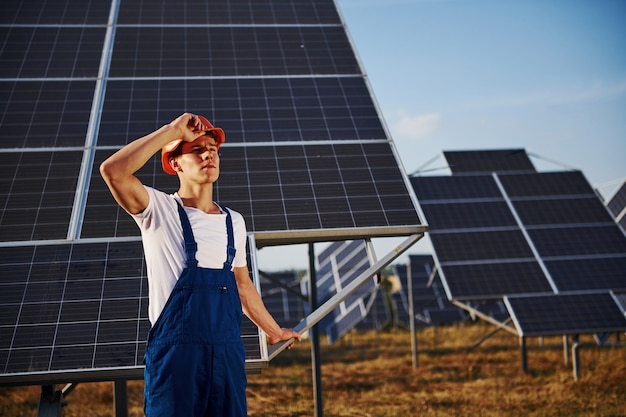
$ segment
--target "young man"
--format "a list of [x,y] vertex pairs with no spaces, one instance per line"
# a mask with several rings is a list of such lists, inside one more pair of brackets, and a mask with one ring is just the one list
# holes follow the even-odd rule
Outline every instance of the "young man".
[[[268,312],[250,278],[246,264],[246,233],[244,219],[239,213],[222,207],[213,201],[213,185],[220,173],[219,147],[225,140],[223,129],[214,127],[205,117],[185,113],[170,123],[151,133],[128,144],[101,164],[100,172],[118,204],[134,218],[141,230],[149,283],[149,316],[152,326],[149,334],[145,360],[145,412],[147,416],[246,416],[246,397],[245,351],[240,335],[242,311],[268,335],[270,344],[291,339],[300,340],[300,335],[293,330],[281,328]],[[180,187],[177,193],[170,195],[143,185],[135,174],[158,150],[162,150],[162,165],[165,172],[179,177]]]

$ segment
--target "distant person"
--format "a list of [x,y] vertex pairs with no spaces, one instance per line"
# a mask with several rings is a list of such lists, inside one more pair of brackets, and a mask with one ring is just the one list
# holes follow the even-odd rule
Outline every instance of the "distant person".
[[[149,285],[149,317],[152,327],[149,333],[145,359],[145,394],[144,410],[147,416],[185,417],[190,416],[243,416],[247,415],[246,392],[245,349],[240,336],[242,312],[266,333],[271,344],[292,339],[300,340],[300,335],[293,330],[281,328],[267,310],[249,275],[246,263],[246,229],[243,217],[237,212],[221,206],[213,201],[213,185],[220,175],[220,157],[218,151],[225,138],[223,130],[215,127],[203,116],[185,113],[157,130],[128,144],[101,164],[100,172],[118,204],[134,218],[141,230]],[[166,173],[178,176],[180,185],[177,193],[170,195],[142,184],[135,174],[158,150],[162,151],[162,167]]]

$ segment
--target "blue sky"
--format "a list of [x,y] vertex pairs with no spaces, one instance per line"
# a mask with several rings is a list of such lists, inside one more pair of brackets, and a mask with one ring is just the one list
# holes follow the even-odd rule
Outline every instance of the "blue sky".
[[[446,165],[443,157],[433,160],[444,150],[523,148],[536,157],[531,158],[539,171],[577,168],[605,195],[610,195],[621,180],[626,178],[626,0],[336,0],[388,128],[401,157],[405,169],[409,174],[431,161],[426,168],[435,169]],[[277,248],[286,266],[307,266],[306,247]],[[401,240],[373,241],[380,257]],[[416,244],[408,253],[429,253],[430,247],[427,237]],[[270,271],[283,266],[275,263],[263,264],[265,248],[260,255],[261,267]],[[446,170],[433,172],[445,176]]]
[[[339,6],[374,93],[407,172],[411,173],[445,150],[479,149],[521,147],[540,157],[582,170],[592,185],[603,185],[603,192],[612,192],[610,184],[626,177],[626,0],[336,0]],[[559,165],[533,158],[539,170],[562,169]],[[441,158],[428,167],[443,166],[445,161]]]

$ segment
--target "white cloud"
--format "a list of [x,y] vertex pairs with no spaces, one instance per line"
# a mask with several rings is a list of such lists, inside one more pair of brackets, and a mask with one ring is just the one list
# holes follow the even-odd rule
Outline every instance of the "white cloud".
[[433,113],[416,115],[412,115],[408,114],[404,111],[399,111],[396,117],[390,117],[391,122],[390,127],[393,136],[398,139],[419,140],[428,136],[438,129],[442,118],[441,114],[437,113]]
[[579,103],[607,99],[620,96],[626,94],[626,80],[621,80],[615,83],[608,83],[599,81],[589,85],[581,87],[557,90],[547,90],[530,92],[517,96],[513,96],[493,99],[484,103],[490,107],[513,107],[531,105],[542,105],[546,106]]

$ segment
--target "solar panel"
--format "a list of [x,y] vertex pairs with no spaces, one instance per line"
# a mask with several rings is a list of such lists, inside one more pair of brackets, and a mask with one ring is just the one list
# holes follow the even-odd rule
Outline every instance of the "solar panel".
[[[120,26],[116,33],[116,38],[111,65],[110,77],[167,77],[184,75],[188,77],[260,75],[265,73],[274,75],[358,73],[358,65],[345,32],[341,26],[237,26],[225,27],[221,26],[130,26]],[[204,53],[186,56],[186,50],[204,51]],[[180,44],[186,45],[186,49],[181,49]]]
[[66,239],[77,185],[77,178],[83,155],[83,151],[48,152],[0,152],[0,170],[3,174],[0,178],[0,196],[3,208],[0,223],[0,236],[2,241],[25,241],[47,239]]
[[411,180],[430,228],[431,240],[442,269],[444,281],[449,297],[460,300],[491,299],[504,295],[571,290],[619,289],[624,287],[624,269],[620,267],[626,259],[626,240],[623,233],[617,228],[596,194],[580,172],[512,173],[506,170],[491,175],[455,174],[449,177],[415,177]]
[[[215,190],[220,203],[243,213],[256,246],[414,234],[427,230],[419,218],[416,200],[385,127],[335,4],[332,0],[311,2],[298,0],[156,1],[31,0],[2,2],[0,17],[0,128],[4,134],[0,149],[0,194],[4,202],[0,217],[1,277],[0,368],[0,384],[138,376],[146,332],[143,264],[138,229],[130,217],[115,204],[98,173],[98,165],[116,150],[188,111],[203,114],[226,131],[228,139],[222,150],[222,176]],[[177,189],[177,180],[162,173],[157,155],[137,173],[144,183],[171,193]],[[122,277],[118,275],[117,263],[135,265]],[[247,321],[242,331],[257,333]],[[263,355],[264,345],[257,340],[256,351]]]
[[626,231],[626,180],[624,180],[619,187],[617,187],[613,194],[606,200],[606,206],[612,214],[618,224],[621,224],[622,230]]
[[623,212],[624,208],[626,208],[626,180],[624,180],[619,187],[617,187],[612,196],[607,199],[607,206],[613,215],[617,216]]
[[[147,281],[141,242],[136,240],[94,243],[83,242],[5,247],[0,255],[0,262],[3,279],[0,285],[1,331],[0,354],[0,385],[14,384],[53,383],[71,381],[109,380],[117,375],[140,379],[143,375],[143,357],[150,324],[147,317]],[[246,348],[247,367],[252,370],[263,367],[266,361],[261,350],[259,329],[246,319],[242,325],[242,339]]]
[[61,80],[39,81],[0,79],[0,107],[3,117],[2,121],[3,139],[0,145],[0,149],[29,148],[27,149],[78,147],[84,146],[90,114],[90,109],[93,97],[95,84],[94,80]]
[[516,327],[522,336],[571,335],[589,333],[620,332],[626,330],[626,318],[612,292],[607,291],[592,293],[579,293],[545,294],[525,297],[517,296],[506,297],[505,302],[511,314]]
[[[369,268],[373,263],[370,258],[365,240],[333,242],[317,256],[316,284],[317,288],[317,304],[321,305],[342,290]],[[367,315],[367,308],[368,298],[375,293],[377,285],[375,276],[365,284],[360,287],[328,315],[319,322],[320,333],[328,335],[328,343],[331,344],[356,326]],[[302,293],[308,296],[309,292],[309,276],[302,280]]]
[[27,1],[6,1],[2,3],[2,13],[0,13],[0,23],[14,25],[20,24],[39,25],[57,24],[66,25],[87,25],[106,24],[109,11],[111,7],[110,3],[104,2],[97,0],[74,1],[70,0],[31,0]]
[[[417,318],[424,322],[427,325],[437,325],[455,323],[463,320],[465,315],[463,311],[449,302],[444,289],[440,281],[438,272],[434,272],[435,266],[432,256],[428,255],[410,255],[409,258],[412,283],[414,312]],[[398,311],[403,313],[406,317],[404,321],[408,326],[408,316],[409,310],[407,297],[408,285],[408,271],[406,265],[397,265],[396,270],[402,284],[402,302],[398,307]]]
[[534,172],[535,169],[527,154],[524,149],[504,149],[500,150],[484,150],[462,151],[444,151],[444,156],[453,174],[464,173],[485,173],[509,171],[527,171]]
[[460,300],[491,300],[499,298],[506,294],[522,294],[532,292],[552,292],[552,288],[546,278],[539,264],[532,259],[525,260],[521,259],[507,261],[475,263],[469,260],[464,263],[450,264],[441,263],[441,267],[445,276],[445,284],[450,298]]
[[305,303],[301,291],[301,280],[296,271],[291,270],[266,273],[261,273],[261,279],[260,283],[262,298],[267,309],[282,327],[293,328],[306,316],[305,311]]
[[527,155],[517,149],[498,151],[465,151],[446,155],[453,174],[447,177],[412,177],[411,181],[429,225],[431,239],[443,283],[449,298],[464,303],[470,311],[482,311],[474,305],[506,298],[508,311],[515,319],[518,332],[523,335],[564,334],[607,331],[612,326],[619,329],[620,320],[608,325],[602,321],[605,314],[608,321],[616,318],[611,290],[623,291],[626,284],[626,236],[617,226],[581,171],[537,172],[526,166]]

